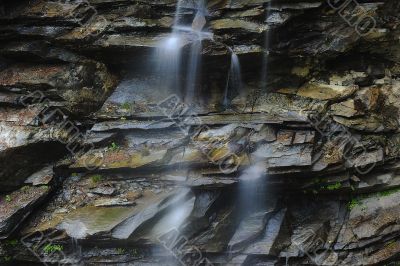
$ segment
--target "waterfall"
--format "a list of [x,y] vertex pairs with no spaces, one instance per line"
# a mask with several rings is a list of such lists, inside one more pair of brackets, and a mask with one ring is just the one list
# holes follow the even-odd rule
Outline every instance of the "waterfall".
[[[268,197],[270,197],[267,185],[267,164],[262,150],[257,150],[252,157],[250,166],[245,169],[239,177],[238,196],[238,207],[242,219],[258,211],[266,211],[268,207]],[[268,67],[269,53],[268,55],[270,37],[268,28],[265,34],[264,53],[262,65],[261,82],[261,86],[266,92],[267,88]],[[234,75],[234,78],[230,77],[230,80],[235,79],[234,82],[239,82],[241,78],[240,75],[240,66],[239,61],[236,55],[232,54],[231,67],[230,75]],[[272,0],[268,2],[266,13],[266,22],[267,24],[270,14]],[[226,103],[228,91],[226,89],[224,103]],[[236,65],[234,70],[234,65]]]
[[177,30],[182,11],[182,0],[179,0],[177,4],[175,14],[172,33],[165,39],[160,42],[157,47],[156,54],[156,64],[157,74],[159,78],[159,88],[162,89],[171,90],[179,92],[180,90],[180,81],[179,77],[181,62],[181,49],[184,44],[184,40],[182,35],[178,33],[178,30]]
[[159,84],[160,89],[173,90],[180,91],[180,86],[179,77],[181,62],[181,46],[183,41],[179,35],[174,33],[166,39],[161,42],[158,48],[156,53],[157,65],[157,75],[160,77]]
[[242,87],[242,83],[241,68],[239,59],[237,55],[231,49],[231,60],[230,69],[228,75],[228,80],[225,88],[223,104],[226,108],[227,107],[229,102],[228,98],[229,94],[229,90],[232,89],[238,92],[241,92]]
[[[159,85],[160,89],[165,89],[178,94],[183,94],[186,104],[192,104],[196,93],[196,85],[199,81],[201,64],[202,40],[207,39],[212,39],[212,33],[205,31],[207,11],[203,0],[199,1],[195,4],[188,5],[187,1],[179,0],[176,8],[172,33],[165,39],[160,42],[156,53],[157,73],[160,78]],[[181,21],[183,10],[187,9],[193,10],[195,14],[191,24],[187,25]],[[184,58],[183,49],[186,45],[190,45],[189,54],[188,58]],[[184,78],[186,82],[183,87],[181,83],[181,76],[183,72],[185,74]]]

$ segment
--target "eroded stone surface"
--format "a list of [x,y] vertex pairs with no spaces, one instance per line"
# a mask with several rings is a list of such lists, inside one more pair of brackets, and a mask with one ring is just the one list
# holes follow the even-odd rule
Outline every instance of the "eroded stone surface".
[[27,187],[23,187],[19,190],[9,194],[3,194],[2,196],[0,208],[0,238],[5,238],[9,236],[23,221],[34,209],[41,202],[42,202],[49,192],[49,187],[45,186],[35,187],[25,186]]
[[[155,65],[158,44],[169,36],[173,24],[176,1],[119,1],[97,0],[86,3],[77,1],[59,2],[42,1],[0,4],[0,158],[0,190],[4,191],[0,207],[1,236],[23,237],[32,248],[37,235],[54,233],[66,253],[73,253],[70,238],[75,238],[82,249],[81,263],[138,263],[164,265],[179,263],[163,245],[185,252],[188,266],[194,263],[199,251],[214,264],[257,265],[370,265],[394,262],[399,254],[398,188],[400,184],[397,160],[399,156],[398,142],[400,97],[398,40],[399,6],[396,1],[362,1],[359,7],[375,18],[377,26],[362,37],[333,9],[321,0],[275,2],[267,1],[207,1],[207,15],[198,15],[193,27],[209,31],[200,50],[202,58],[201,76],[196,84],[195,104],[188,109],[184,104],[185,90],[167,89]],[[48,106],[62,109],[63,117],[72,120],[84,137],[80,142],[93,147],[88,153],[71,154],[63,149],[69,134],[50,121],[44,122],[38,118]],[[271,193],[279,203],[269,211],[250,208],[245,215],[239,208],[244,175],[247,179],[260,178],[263,182],[247,194]],[[10,243],[0,242],[0,256],[25,264],[39,261],[24,247]],[[228,81],[232,50],[237,54],[241,66],[242,86],[235,89]],[[186,67],[194,41],[190,33],[183,33],[182,62]],[[191,1],[184,1],[181,18],[189,22],[197,14]],[[26,101],[26,96],[38,90],[50,101],[38,102]],[[57,263],[61,258],[37,249],[42,262]],[[177,95],[180,103],[166,110],[161,104],[172,95]],[[54,185],[54,197],[42,201]],[[182,68],[180,78],[184,85],[186,68]],[[176,237],[184,237],[184,241],[175,243]],[[224,102],[227,85],[230,92]],[[68,154],[66,159],[53,163]],[[260,72],[267,70],[266,78]]]

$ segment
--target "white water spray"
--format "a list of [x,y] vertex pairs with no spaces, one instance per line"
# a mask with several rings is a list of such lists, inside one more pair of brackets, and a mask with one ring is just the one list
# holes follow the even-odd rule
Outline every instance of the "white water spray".
[[239,179],[239,208],[242,213],[247,213],[258,210],[263,207],[265,203],[266,189],[266,163],[260,160],[249,167],[243,172]]

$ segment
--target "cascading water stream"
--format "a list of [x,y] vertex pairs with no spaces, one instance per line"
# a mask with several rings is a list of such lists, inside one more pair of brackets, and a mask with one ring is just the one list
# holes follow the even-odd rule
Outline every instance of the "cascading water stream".
[[239,59],[237,55],[231,49],[231,60],[230,69],[228,74],[228,78],[224,93],[223,106],[227,107],[229,103],[229,98],[228,100],[229,92],[230,90],[234,90],[238,92],[241,92],[242,88],[242,83],[241,68]]
[[[200,0],[195,4],[188,6],[188,1],[179,0],[177,4],[173,27],[171,34],[159,44],[157,51],[156,58],[158,74],[160,78],[160,89],[165,89],[170,91],[171,93],[181,95],[184,101],[188,105],[192,105],[196,96],[196,88],[201,76],[202,42],[205,39],[212,39],[213,34],[205,30],[207,12],[204,0]],[[194,203],[194,197],[193,200],[187,202],[181,206],[177,206],[173,209],[168,211],[161,220],[160,223],[156,224],[153,229],[154,235],[163,234],[174,229],[178,229],[186,219]],[[193,10],[195,13],[191,24],[188,25],[182,22],[183,12],[187,10]],[[188,53],[182,49],[189,46]],[[187,59],[184,55],[188,55]]]
[[157,50],[156,54],[157,64],[157,73],[159,77],[163,77],[159,81],[159,87],[163,89],[173,89],[180,92],[180,86],[179,77],[181,62],[181,46],[182,41],[178,34],[170,34],[172,35],[162,42]]
[[186,103],[192,103],[195,95],[196,84],[198,81],[199,73],[199,69],[201,62],[201,56],[202,44],[201,40],[196,40],[191,46],[191,48],[188,65],[187,79],[186,86],[186,91],[184,99]]
[[[185,25],[182,21],[182,14],[184,10],[193,9],[193,6],[185,6],[186,1],[180,0],[177,5],[172,33],[166,39],[160,43],[157,60],[162,79],[161,86],[166,86],[174,92],[179,92],[184,98],[185,103],[189,105],[193,104],[193,100],[196,96],[196,87],[200,80],[201,73],[201,63],[202,41],[208,38],[212,38],[212,34],[204,30],[206,23],[206,12],[204,1],[199,1],[195,9],[194,19],[190,25]],[[262,157],[254,156],[252,165],[245,170],[240,177],[238,207],[244,216],[254,211],[266,208],[266,166]],[[229,97],[232,89],[241,92],[242,86],[242,82],[240,62],[238,57],[231,49],[231,60],[228,78],[224,93],[223,103],[226,107],[229,103]],[[181,210],[177,209],[166,214],[164,223],[169,226],[164,226],[156,227],[159,231],[164,231],[166,227],[170,228],[179,226],[183,221],[180,217]],[[266,54],[263,64],[263,73],[262,80],[264,86],[266,84],[267,70],[267,63],[268,59]],[[187,53],[183,52],[183,47],[190,45]],[[266,39],[266,50],[268,50],[268,41],[269,37],[267,32]],[[167,84],[165,81],[165,76],[169,72],[169,78]],[[182,72],[185,76],[181,79]],[[184,55],[189,55],[185,59]],[[182,85],[182,80],[186,81]]]
[[[263,159],[263,152],[260,148],[254,155],[252,164],[244,171],[240,177],[239,194],[241,208],[247,211],[257,205],[260,200],[262,200],[266,193],[265,183],[266,175],[266,166]],[[266,89],[268,72],[268,52],[270,35],[268,29],[265,34],[265,40],[264,47],[265,51],[263,61],[261,80],[261,86]],[[235,72],[236,78],[235,82],[241,82],[240,71],[240,65],[236,55],[232,54],[232,58],[231,69],[231,73]],[[268,21],[272,5],[272,0],[270,0],[266,8],[266,24]],[[235,70],[232,69],[235,66]]]
[[[251,154],[250,159],[251,163],[249,167],[243,171],[239,178],[238,193],[238,205],[241,221],[245,221],[247,217],[251,217],[253,214],[260,213],[266,213],[273,204],[273,201],[267,186],[267,167],[265,146],[256,147],[256,151]],[[269,33],[268,29],[265,38],[265,52],[263,62],[261,80],[261,88],[267,89],[268,61]],[[230,79],[237,84],[240,80],[240,65],[236,56],[232,55],[232,59],[231,68],[236,64],[235,69],[231,69],[231,75],[233,72],[236,76]],[[271,2],[269,2],[267,7],[266,16],[268,21],[271,7]],[[238,71],[239,75],[234,72]],[[227,102],[226,98],[223,102]]]
[[[206,18],[207,13],[204,0],[198,1],[196,5],[187,6],[183,0],[179,0],[176,9],[172,33],[164,40],[160,42],[157,49],[156,58],[158,74],[161,78],[159,84],[161,89],[166,89],[174,93],[181,94],[187,104],[192,104],[196,93],[196,85],[199,81],[200,74],[202,43],[203,39],[212,39],[212,34],[204,30],[206,23]],[[186,25],[181,22],[183,10],[190,9],[196,11],[191,25]],[[189,55],[187,59],[183,58],[183,48],[190,44]],[[183,80],[187,80],[182,88],[181,77],[182,73],[187,73]]]

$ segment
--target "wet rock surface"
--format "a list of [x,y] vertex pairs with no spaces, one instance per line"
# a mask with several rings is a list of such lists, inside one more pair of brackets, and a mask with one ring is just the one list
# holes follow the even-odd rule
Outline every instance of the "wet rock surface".
[[[206,12],[197,9],[197,1],[181,1],[180,19],[190,25],[189,30],[175,21],[177,1],[115,1],[103,0],[77,1],[2,1],[0,7],[0,262],[25,265],[36,263],[171,265],[182,263],[189,265],[389,265],[400,260],[400,224],[399,125],[400,95],[399,4],[395,1],[359,1],[357,8],[349,6],[343,11],[325,1],[206,1]],[[159,46],[169,40],[179,49],[182,67],[174,82],[171,72],[161,73],[158,58],[172,54],[175,49],[164,51]],[[195,47],[201,57],[197,80],[190,77]],[[240,63],[241,83],[233,70],[233,52]],[[356,24],[362,18],[373,18],[373,28]],[[187,103],[187,84],[193,84],[192,102]],[[179,32],[178,44],[171,33]],[[175,62],[168,62],[167,68],[173,68]]]

